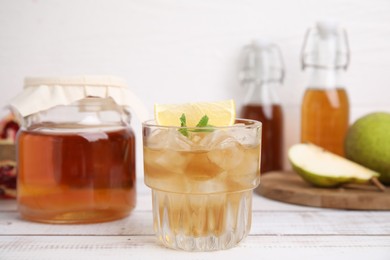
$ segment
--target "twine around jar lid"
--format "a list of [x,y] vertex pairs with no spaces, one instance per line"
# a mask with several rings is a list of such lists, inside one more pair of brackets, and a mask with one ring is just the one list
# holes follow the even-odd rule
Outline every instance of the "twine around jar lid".
[[141,100],[128,88],[126,82],[121,78],[109,75],[97,76],[54,77],[29,77],[25,78],[23,91],[9,102],[9,106],[17,111],[23,117],[42,111],[46,110],[59,105],[68,105],[72,103],[88,97],[112,98],[117,105],[129,107],[134,111],[135,115],[141,122],[148,119],[148,112]]

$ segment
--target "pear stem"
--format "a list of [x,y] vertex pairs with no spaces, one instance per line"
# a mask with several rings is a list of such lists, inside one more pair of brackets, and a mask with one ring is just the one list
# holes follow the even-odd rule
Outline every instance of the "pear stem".
[[386,187],[376,178],[378,177],[374,177],[369,180],[377,187],[377,188],[383,192],[387,191],[386,190]]

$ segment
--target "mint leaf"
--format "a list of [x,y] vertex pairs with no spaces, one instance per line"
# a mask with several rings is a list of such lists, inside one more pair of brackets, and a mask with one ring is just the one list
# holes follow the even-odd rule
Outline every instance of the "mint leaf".
[[[185,114],[183,113],[179,119],[181,123],[181,127],[187,127],[186,118]],[[184,135],[184,136],[189,137],[188,131],[187,128],[183,128],[179,129],[179,132]]]
[[[209,119],[207,115],[204,115],[200,120],[196,126],[197,127],[213,127],[207,123]],[[191,131],[195,132],[211,132],[214,130],[212,129],[195,129]]]
[[[188,130],[187,128],[183,128],[186,127],[187,127],[186,118],[185,114],[183,113],[179,119],[181,123],[181,127],[178,131],[183,135],[187,137],[189,137],[189,131],[194,132],[211,132],[214,130],[209,128],[201,129],[192,129]],[[209,119],[207,115],[204,115],[200,120],[196,126],[196,127],[200,128],[205,127],[212,127],[212,126],[208,124]]]
[[204,115],[200,120],[196,126],[197,127],[204,127],[208,126],[208,121],[209,119],[207,115]]
[[186,127],[187,126],[186,123],[186,117],[184,113],[183,113],[179,119],[181,123],[181,127]]

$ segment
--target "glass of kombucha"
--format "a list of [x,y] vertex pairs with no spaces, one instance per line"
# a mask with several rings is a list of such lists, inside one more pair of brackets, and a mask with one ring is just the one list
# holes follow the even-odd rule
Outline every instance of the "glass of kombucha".
[[145,184],[152,189],[153,217],[154,227],[158,240],[167,247],[189,251],[210,251],[231,248],[245,238],[250,231],[252,211],[252,190],[258,186],[260,178],[261,123],[255,120],[237,119],[233,126],[219,127],[186,127],[187,136],[182,134],[183,127],[164,126],[158,125],[154,120],[143,123],[143,139]]
[[[125,217],[130,213],[135,206],[136,200],[135,173],[135,136],[130,124],[130,114],[125,107],[116,103],[112,97],[88,96],[93,95],[90,91],[89,95],[68,104],[58,104],[24,116],[22,120],[22,126],[17,136],[17,148],[18,190],[17,194],[18,208],[22,218],[33,221],[48,223],[88,223],[108,221]],[[49,96],[60,90],[70,96],[77,91],[78,86],[85,90],[85,85],[96,85],[97,90],[106,91],[107,87],[100,86],[96,81],[91,81],[72,79],[41,80],[40,86],[47,86],[50,90],[46,97],[50,96],[56,103],[57,95]],[[31,81],[26,82],[28,92],[45,91],[31,85]],[[110,85],[116,88],[122,88],[119,83],[117,87],[113,81],[107,82],[103,80],[102,85]],[[25,108],[15,101],[14,108],[23,112]],[[46,95],[40,95],[44,99]],[[46,100],[47,104],[52,100]]]

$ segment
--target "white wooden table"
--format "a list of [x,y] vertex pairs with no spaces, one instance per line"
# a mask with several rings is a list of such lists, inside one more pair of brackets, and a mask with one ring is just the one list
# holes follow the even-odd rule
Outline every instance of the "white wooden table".
[[153,233],[150,190],[139,179],[137,206],[131,215],[124,219],[107,223],[80,225],[60,225],[42,224],[25,221],[19,217],[14,200],[0,201],[0,259],[56,259],[157,259],[161,260],[186,259],[208,259],[212,260],[225,259],[307,259],[355,259],[373,260],[378,259],[390,260],[390,211],[347,211],[315,208],[292,205],[270,200],[254,194],[252,228],[248,237],[236,247],[228,250],[212,252],[191,252],[177,251],[165,248],[158,243]]

